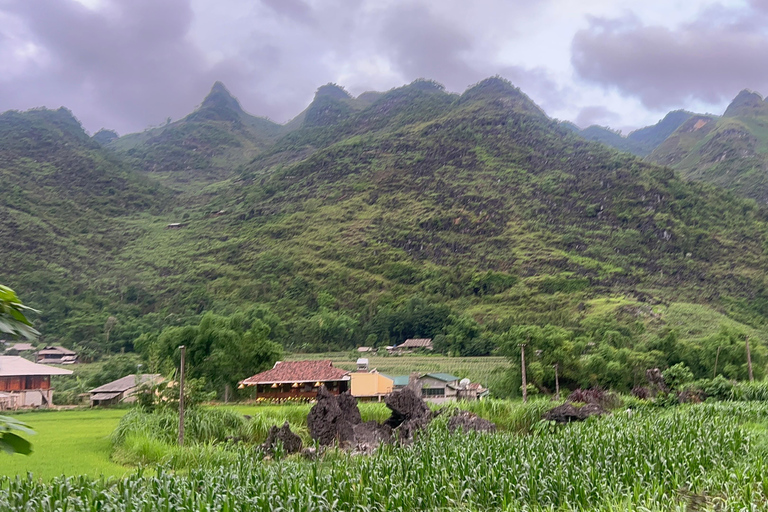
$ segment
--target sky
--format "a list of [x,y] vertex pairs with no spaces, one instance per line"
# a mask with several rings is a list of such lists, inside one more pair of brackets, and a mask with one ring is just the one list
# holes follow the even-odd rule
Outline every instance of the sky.
[[215,81],[221,80],[249,113],[284,123],[306,108],[318,87],[333,81],[355,95],[370,90],[385,91],[420,78],[434,79],[458,94],[487,76],[501,75],[522,89],[552,117],[572,121],[583,127],[596,123],[625,132],[657,122],[670,110],[681,109],[720,114],[739,91],[746,88],[768,95],[768,0],[374,0],[0,0],[0,110],[66,106],[91,134],[103,127],[125,134],[184,117],[200,104]]

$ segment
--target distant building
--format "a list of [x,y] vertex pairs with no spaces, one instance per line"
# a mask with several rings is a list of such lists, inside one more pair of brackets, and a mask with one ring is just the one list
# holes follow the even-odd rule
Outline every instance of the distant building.
[[350,374],[351,382],[351,395],[355,397],[360,401],[380,401],[394,390],[394,384],[393,379],[382,374],[375,370],[370,371],[358,371]]
[[72,371],[34,363],[19,356],[0,356],[0,395],[0,406],[11,409],[34,407],[49,407],[53,405],[52,397],[53,393],[50,381],[52,375],[72,375]]
[[419,339],[406,339],[403,343],[392,348],[390,351],[394,353],[408,353],[412,352],[416,350],[427,350],[432,351],[433,349],[432,339],[428,338],[423,338]]
[[131,403],[135,401],[137,397],[135,395],[141,385],[147,383],[155,384],[161,382],[164,378],[159,374],[144,374],[138,375],[132,374],[122,378],[95,388],[89,392],[90,406],[99,406],[112,405],[120,403]]
[[29,343],[16,343],[6,347],[5,354],[8,355],[18,355],[23,353],[32,352],[36,350],[35,346]]
[[419,391],[424,400],[436,403],[458,400],[475,400],[485,398],[489,393],[488,389],[484,388],[478,383],[472,383],[467,379],[462,379],[447,373],[437,373],[416,374],[392,377],[394,390],[399,390],[409,386]]
[[256,398],[266,399],[279,401],[284,400],[310,400],[316,398],[319,387],[323,384],[330,393],[338,395],[349,390],[350,378],[350,372],[333,366],[331,360],[309,360],[307,361],[289,361],[277,362],[272,369],[255,375],[244,380],[240,383],[240,387],[253,386],[256,390]]
[[37,362],[43,364],[73,364],[77,362],[77,353],[73,351],[60,346],[47,346],[35,353]]
[[362,346],[357,348],[358,353],[376,353],[378,349],[377,349],[373,347],[366,347]]

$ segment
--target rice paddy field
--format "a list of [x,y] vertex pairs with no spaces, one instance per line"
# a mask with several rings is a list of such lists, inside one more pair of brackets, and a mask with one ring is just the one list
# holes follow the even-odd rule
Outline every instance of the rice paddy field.
[[[74,411],[23,415],[23,419],[39,431],[33,440],[41,459],[2,455],[2,474],[19,474],[19,464],[33,471],[30,476],[0,478],[0,510],[46,511],[294,511],[403,511],[642,510],[646,511],[693,510],[768,510],[768,404],[761,402],[722,402],[664,408],[642,407],[635,410],[620,409],[609,416],[563,427],[535,420],[546,404],[542,401],[526,405],[492,401],[477,412],[517,424],[494,434],[448,433],[443,415],[434,420],[428,430],[411,446],[387,445],[368,457],[332,450],[320,458],[306,459],[298,455],[264,461],[251,447],[240,445],[227,448],[232,455],[226,459],[201,457],[191,468],[173,471],[170,464],[151,465],[150,470],[114,467],[105,454],[104,435],[124,411]],[[285,408],[247,406],[236,411],[301,422],[302,405]],[[104,478],[89,470],[53,478],[51,467],[42,461],[69,458],[93,470],[104,469]],[[377,416],[376,408],[364,414]]]
[[329,359],[333,361],[334,366],[347,370],[354,370],[356,366],[356,358],[361,357],[369,358],[369,368],[375,368],[380,372],[390,376],[408,375],[412,372],[426,373],[433,372],[443,372],[450,373],[460,378],[469,378],[474,382],[479,382],[487,387],[492,375],[500,369],[509,369],[509,364],[506,358],[497,356],[475,357],[450,357],[439,355],[420,355],[416,354],[396,355],[373,355],[359,354],[355,352],[330,352],[314,354],[290,354],[286,359],[293,360],[316,359]]

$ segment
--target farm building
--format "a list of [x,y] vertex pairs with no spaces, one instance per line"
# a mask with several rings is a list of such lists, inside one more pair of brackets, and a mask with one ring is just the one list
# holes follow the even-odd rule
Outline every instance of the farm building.
[[407,339],[401,344],[391,348],[391,353],[410,353],[417,350],[425,350],[432,351],[433,349],[432,339],[428,338],[423,338],[419,339]]
[[371,370],[368,369],[368,359],[364,358],[360,358],[357,362],[358,370],[350,375],[351,395],[361,401],[380,401],[392,392],[394,387],[393,379],[381,374],[375,369]]
[[90,406],[98,406],[113,405],[119,403],[130,403],[136,400],[135,394],[141,385],[147,383],[151,383],[155,384],[161,382],[164,378],[159,374],[143,374],[139,375],[131,374],[115,381],[105,384],[90,391]]
[[33,363],[19,356],[0,356],[0,391],[4,396],[0,398],[0,404],[4,407],[11,409],[30,407],[48,407],[53,405],[52,399],[53,391],[50,384],[50,376],[55,375],[71,375],[73,371]]
[[253,386],[256,390],[256,398],[276,400],[299,400],[303,399],[310,400],[316,398],[319,386],[324,385],[329,392],[339,395],[349,389],[350,376],[348,371],[333,367],[331,360],[310,360],[306,361],[287,361],[277,362],[272,369],[255,375],[242,381],[241,386]]
[[77,353],[73,351],[60,346],[47,346],[35,353],[37,363],[46,364],[73,364],[77,362]]
[[407,375],[392,377],[394,390],[400,390],[410,385],[420,391],[421,395],[425,400],[436,403],[457,400],[476,400],[484,398],[489,394],[489,390],[478,383],[471,383],[468,378],[460,380],[455,376],[445,373],[418,374],[414,373],[409,376]]
[[24,342],[17,343],[10,345],[11,346],[6,345],[5,354],[8,355],[18,355],[22,353],[32,352],[36,349],[32,344]]

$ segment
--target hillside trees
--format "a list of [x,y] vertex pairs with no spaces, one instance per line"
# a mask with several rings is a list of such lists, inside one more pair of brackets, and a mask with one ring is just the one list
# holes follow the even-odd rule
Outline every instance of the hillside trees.
[[235,387],[240,380],[270,368],[282,355],[282,346],[273,339],[280,333],[281,325],[269,325],[275,320],[264,309],[252,308],[245,312],[224,316],[208,313],[203,316],[198,325],[165,328],[158,336],[142,335],[136,342],[136,348],[150,360],[150,366],[156,366],[167,372],[179,366],[179,345],[187,346],[187,370],[190,378],[204,378],[209,387],[221,393],[226,386]]

